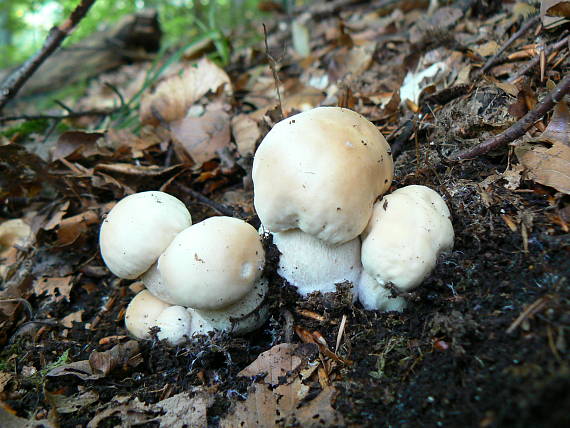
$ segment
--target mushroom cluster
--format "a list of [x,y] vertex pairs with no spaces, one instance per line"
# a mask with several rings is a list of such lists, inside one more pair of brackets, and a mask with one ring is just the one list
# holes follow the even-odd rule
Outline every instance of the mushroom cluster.
[[445,202],[435,191],[423,186],[410,186],[400,189],[376,202],[390,188],[394,170],[390,147],[375,125],[356,112],[341,107],[320,107],[289,117],[276,124],[263,140],[255,154],[252,175],[254,186],[254,206],[265,230],[272,234],[274,242],[281,254],[277,272],[304,296],[316,291],[324,293],[336,291],[336,284],[348,281],[357,287],[352,291],[366,309],[403,310],[406,301],[401,297],[392,298],[390,290],[386,286],[390,283],[402,291],[418,286],[434,267],[439,254],[453,246],[453,230]]
[[104,262],[117,277],[128,279],[140,278],[146,288],[135,297],[128,306],[125,317],[127,329],[138,338],[148,338],[152,327],[159,327],[158,337],[176,345],[194,334],[218,330],[241,334],[254,330],[264,323],[268,311],[264,306],[268,283],[261,277],[265,261],[265,255],[258,232],[245,221],[229,217],[212,217],[192,226],[191,215],[181,201],[163,192],[151,191],[128,196],[115,205],[103,222],[100,231],[100,247]]

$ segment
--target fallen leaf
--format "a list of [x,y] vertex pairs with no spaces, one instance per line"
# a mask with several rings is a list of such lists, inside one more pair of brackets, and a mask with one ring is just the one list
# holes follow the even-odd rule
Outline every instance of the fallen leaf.
[[478,46],[474,49],[475,52],[482,57],[485,57],[490,56],[495,54],[499,51],[500,47],[497,42],[493,41],[489,41]]
[[51,405],[55,407],[60,414],[68,414],[77,412],[99,400],[99,394],[95,391],[87,391],[78,393],[71,396],[67,396],[60,394],[56,394],[45,391],[46,398]]
[[245,401],[235,403],[233,411],[219,422],[222,428],[231,428],[239,426],[250,427],[295,426],[311,427],[318,426],[332,426],[343,425],[343,419],[331,405],[336,392],[333,387],[327,387],[315,396],[309,399],[309,392],[313,392],[310,386],[304,383],[315,371],[320,365],[317,349],[314,344],[297,345],[285,343],[275,346],[262,354],[251,364],[237,375],[242,376],[255,376],[266,375],[261,383],[254,384]]
[[67,328],[72,328],[73,326],[73,322],[81,322],[82,320],[82,316],[84,312],[84,310],[81,310],[74,312],[66,316],[61,319],[61,325]]
[[7,372],[2,371],[1,373],[0,371],[0,393],[4,391],[7,384],[14,378],[14,374]]
[[552,187],[563,193],[570,194],[570,112],[565,102],[561,101],[556,106],[552,117],[545,131],[539,136],[529,142],[546,142],[552,146],[546,147],[541,144],[521,144],[515,148],[515,152],[520,162],[526,169],[526,177],[544,185]]
[[15,415],[15,411],[13,411],[7,407],[2,403],[0,403],[0,420],[2,423],[2,428],[53,428],[57,427],[53,423],[46,419],[39,420],[22,418]]
[[109,350],[104,352],[93,351],[89,358],[89,362],[94,373],[106,376],[113,370],[116,368],[130,363],[131,359],[139,352],[139,346],[137,340],[131,340],[127,342],[118,344]]
[[137,165],[129,163],[115,163],[113,164],[98,164],[95,168],[95,172],[104,171],[122,174],[132,176],[159,177],[180,169],[184,165],[175,165],[168,167],[163,167],[156,165],[150,165],[146,166],[142,165]]
[[86,148],[91,148],[95,146],[97,142],[105,136],[103,133],[97,133],[99,132],[92,133],[80,131],[68,131],[60,135],[53,149],[51,158],[53,162],[65,158],[69,158],[73,160],[80,156]]
[[47,374],[47,376],[56,377],[70,375],[78,377],[83,380],[95,380],[104,377],[101,373],[94,373],[92,368],[88,360],[82,360],[62,365],[51,370]]
[[232,93],[231,81],[225,71],[208,59],[204,58],[193,65],[188,67],[180,76],[176,75],[169,77],[159,83],[153,94],[145,94],[141,102],[140,115],[142,124],[158,125],[163,121],[168,123],[184,118],[189,108],[204,95],[211,91],[214,92],[222,86],[227,93]]
[[121,426],[145,425],[150,426],[154,425],[174,428],[195,427],[203,427],[208,426],[207,411],[214,401],[214,395],[200,388],[195,388],[190,392],[184,392],[153,404],[145,404],[136,397],[131,401],[114,406],[99,413],[88,423],[87,428],[97,428],[100,422],[104,422],[102,426],[107,426],[105,419],[112,417],[121,421]]
[[53,297],[54,301],[58,302],[65,299],[65,300],[69,301],[69,297],[72,287],[73,276],[70,276],[63,277],[41,277],[36,280],[33,285],[34,291],[37,296],[44,294]]
[[231,124],[232,131],[237,147],[238,151],[242,157],[252,156],[255,150],[256,143],[261,137],[261,133],[259,129],[257,121],[253,119],[248,115],[244,114],[240,114],[232,117]]
[[55,245],[61,247],[73,244],[81,235],[87,231],[90,225],[97,224],[99,221],[99,216],[93,209],[85,212],[62,220],[56,232],[57,234],[57,241]]
[[546,28],[553,28],[557,26],[568,22],[566,18],[570,18],[570,1],[558,0],[542,0],[540,7],[540,14],[543,26]]
[[199,117],[186,117],[171,123],[171,130],[173,138],[179,143],[192,158],[199,165],[218,156],[218,152],[224,148],[229,146],[230,140],[230,117],[224,104],[220,102],[209,104],[205,113]]

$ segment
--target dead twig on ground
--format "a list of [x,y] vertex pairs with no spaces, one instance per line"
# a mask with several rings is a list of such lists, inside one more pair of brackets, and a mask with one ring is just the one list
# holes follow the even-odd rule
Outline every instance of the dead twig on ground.
[[[542,55],[537,55],[531,60],[508,80],[509,82],[513,82],[522,76],[526,74],[531,70],[537,65],[538,65],[541,59]],[[544,56],[547,57],[553,52],[561,49],[570,43],[570,36],[566,36],[557,42],[547,47],[544,51]]]
[[47,58],[56,50],[75,27],[87,13],[96,0],[82,0],[80,4],[75,8],[67,20],[64,21],[61,25],[52,27],[41,49],[20,67],[8,78],[0,91],[0,112],[4,108],[7,103],[15,96],[24,84]]
[[486,73],[489,69],[499,62],[500,62],[500,56],[518,39],[523,35],[531,28],[539,22],[540,22],[540,16],[538,15],[530,19],[522,25],[520,29],[511,36],[499,50],[496,54],[491,57],[480,70],[479,75]]
[[470,159],[485,154],[491,150],[507,144],[522,136],[532,125],[554,107],[570,90],[570,75],[566,75],[559,83],[544,99],[544,100],[522,118],[504,132],[488,139],[482,143],[464,152],[452,157],[453,160],[461,160]]
[[275,83],[278,100],[278,104],[280,112],[281,119],[285,119],[282,103],[279,86],[279,80],[276,69],[275,65],[277,62],[274,57],[270,54],[268,42],[267,30],[265,24],[263,24],[264,38],[266,53],[265,53],[271,70],[272,72]]
[[0,123],[3,123],[11,121],[30,120],[62,120],[71,118],[75,118],[87,116],[107,116],[115,113],[120,109],[115,109],[111,110],[92,110],[80,111],[76,112],[70,111],[69,113],[60,115],[51,115],[47,114],[39,115],[26,115],[10,116],[0,117]]
[[176,183],[176,186],[180,188],[183,192],[187,193],[191,197],[201,203],[218,212],[223,215],[243,219],[247,218],[247,215],[240,210],[233,208],[217,202],[207,197],[185,185],[180,183]]
[[547,295],[541,297],[527,307],[513,322],[506,331],[507,334],[511,334],[523,321],[531,317],[535,314],[543,309],[552,298],[551,296]]

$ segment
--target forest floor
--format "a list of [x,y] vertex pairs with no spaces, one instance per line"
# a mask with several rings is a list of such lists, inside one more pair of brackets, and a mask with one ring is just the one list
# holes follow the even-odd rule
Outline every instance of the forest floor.
[[[266,21],[270,56],[262,45],[234,52],[225,71],[207,59],[195,60],[192,48],[162,64],[160,76],[147,85],[149,72],[157,63],[137,62],[93,78],[73,110],[114,109],[111,115],[5,122],[0,143],[1,199],[0,226],[0,345],[0,426],[93,427],[128,426],[380,426],[570,427],[570,372],[567,360],[570,331],[570,180],[570,115],[564,101],[521,136],[486,154],[457,162],[454,156],[507,129],[537,105],[570,70],[568,23],[541,28],[549,19],[521,3],[464,0],[427,12],[427,1],[338,1],[317,3],[295,14],[294,26],[278,13]],[[260,330],[239,338],[220,333],[172,347],[157,340],[133,341],[124,327],[124,310],[142,283],[115,278],[102,263],[98,247],[99,222],[117,200],[133,192],[161,189],[185,201],[195,222],[219,214],[240,216],[258,227],[252,203],[251,159],[257,143],[280,117],[272,68],[278,76],[284,116],[318,105],[340,105],[354,109],[375,123],[392,145],[396,170],[392,190],[411,184],[427,185],[443,195],[450,209],[456,237],[453,251],[442,256],[433,274],[411,295],[404,313],[367,311],[348,297],[344,285],[334,294],[303,299],[275,273],[278,253],[267,241],[270,318]],[[534,19],[486,71],[480,69],[527,22]],[[5,114],[37,113],[29,103],[6,109]],[[128,101],[141,92],[140,106],[117,104],[117,92]]]

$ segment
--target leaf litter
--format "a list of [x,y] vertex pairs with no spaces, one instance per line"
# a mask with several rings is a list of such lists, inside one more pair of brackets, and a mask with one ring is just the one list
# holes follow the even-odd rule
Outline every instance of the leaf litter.
[[[0,230],[10,230],[17,220],[17,232],[2,233],[0,308],[0,417],[20,426],[100,426],[138,424],[173,426],[292,426],[413,426],[421,420],[424,425],[513,426],[564,426],[567,422],[568,397],[562,393],[570,384],[564,365],[568,339],[568,233],[570,221],[567,180],[568,117],[562,101],[552,115],[532,127],[523,140],[471,162],[451,163],[446,158],[506,129],[549,92],[545,80],[557,81],[569,71],[567,46],[557,50],[525,75],[510,81],[523,65],[564,34],[562,25],[536,35],[537,28],[520,36],[480,81],[473,76],[521,26],[525,13],[560,14],[565,2],[556,2],[549,13],[511,3],[496,7],[487,2],[468,2],[471,12],[452,3],[426,11],[426,2],[357,2],[337,0],[314,4],[294,12],[296,26],[283,30],[284,16],[278,14],[268,24],[268,45],[278,74],[285,116],[323,104],[350,106],[371,119],[398,150],[395,186],[424,183],[446,195],[457,233],[455,250],[426,281],[404,314],[367,312],[341,296],[303,300],[275,274],[275,259],[268,268],[271,283],[270,318],[262,330],[239,339],[215,334],[172,349],[157,341],[129,341],[123,321],[126,306],[141,284],[115,279],[103,265],[97,250],[98,224],[117,200],[134,192],[161,188],[184,200],[196,221],[218,214],[214,201],[239,210],[254,222],[251,186],[251,157],[261,139],[278,119],[275,84],[262,43],[234,52],[227,72],[210,60],[189,55],[168,65],[160,78],[143,91],[134,128],[119,121],[86,117],[65,121],[66,130],[4,133],[0,145]],[[107,81],[128,101],[144,87],[151,64],[144,61],[95,78],[81,101],[63,100],[79,109],[116,106],[119,100]],[[59,360],[68,354],[68,362],[34,377]],[[401,97],[406,78],[413,90]],[[186,188],[208,197],[198,201]]]

